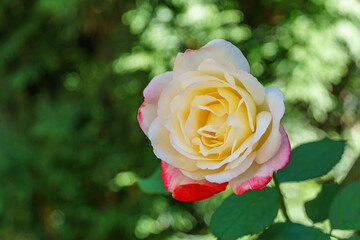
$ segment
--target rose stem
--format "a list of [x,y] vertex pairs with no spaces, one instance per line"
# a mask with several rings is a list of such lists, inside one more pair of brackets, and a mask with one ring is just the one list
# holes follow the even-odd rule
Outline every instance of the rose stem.
[[273,173],[273,178],[277,192],[278,192],[280,208],[282,212],[282,213],[286,219],[286,221],[292,222],[291,221],[288,215],[285,204],[284,199],[284,197],[281,191],[279,181],[278,181],[276,172]]

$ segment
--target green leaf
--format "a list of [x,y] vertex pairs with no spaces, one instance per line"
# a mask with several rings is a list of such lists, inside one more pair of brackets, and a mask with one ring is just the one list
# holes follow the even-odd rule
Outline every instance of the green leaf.
[[287,240],[296,239],[317,240],[330,240],[330,236],[324,233],[317,229],[310,227],[304,226],[299,224],[287,222],[288,223],[279,223],[275,224],[270,227],[259,236],[258,240]]
[[330,210],[329,217],[332,228],[337,229],[360,230],[360,180],[356,181],[351,183],[347,185],[338,192],[334,198],[330,206]]
[[262,190],[250,191],[242,195],[232,195],[226,199],[224,201],[221,205],[215,212],[211,220],[210,227],[210,231],[221,240],[231,240],[245,235],[258,233],[271,224],[274,220],[277,214],[279,208],[277,191],[274,189],[266,188]]
[[343,240],[360,240],[360,237],[356,236],[353,236],[351,237]]
[[149,177],[145,179],[140,178],[138,181],[140,187],[144,192],[151,193],[169,193],[163,183],[161,172],[161,167],[158,167],[153,174]]
[[340,189],[340,186],[336,184],[324,184],[322,190],[316,198],[310,201],[305,204],[306,213],[314,223],[315,223],[323,221],[329,217],[329,210],[331,202],[336,194]]
[[291,155],[290,161],[287,167],[282,170],[278,172],[278,177],[280,182],[301,181],[316,178],[325,175],[329,171],[337,164],[341,157],[344,151],[345,143],[344,141],[336,141],[325,138],[319,141],[308,143],[302,145],[292,150]]

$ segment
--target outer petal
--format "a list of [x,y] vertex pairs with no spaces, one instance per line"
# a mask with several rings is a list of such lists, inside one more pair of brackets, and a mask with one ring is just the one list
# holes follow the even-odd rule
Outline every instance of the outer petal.
[[[284,100],[284,96],[282,92],[276,87],[271,87],[266,89],[265,108],[269,110],[273,118],[271,131],[268,137],[262,145],[258,148],[258,152],[257,157],[255,160],[257,163],[262,164],[269,160],[269,159],[276,154],[278,148],[281,144],[280,121],[283,116],[285,111]],[[259,107],[264,109],[264,106]]]
[[187,51],[184,53],[179,53],[176,58],[174,64],[174,77],[188,71],[195,71],[202,61],[208,58],[217,59],[215,60],[222,64],[227,64],[229,63],[233,65],[237,68],[245,71],[250,72],[248,63],[246,59],[240,50],[235,46],[229,42],[221,39],[216,39],[211,41],[200,49],[196,51]]
[[243,194],[249,190],[253,190],[260,189],[264,188],[272,178],[273,172],[283,168],[288,164],[290,157],[291,149],[289,140],[287,135],[282,125],[280,125],[280,131],[282,138],[280,148],[274,157],[265,163],[261,165],[254,163],[245,173],[240,175],[236,178],[230,181],[229,184],[236,194]]
[[285,111],[284,100],[284,95],[279,88],[274,86],[275,87],[270,87],[266,89],[265,88],[266,95],[265,99],[268,107],[273,116],[273,120],[276,125],[280,124],[280,121],[283,116]]
[[172,72],[167,72],[154,77],[150,82],[143,92],[144,97],[144,101],[140,107],[138,112],[138,116],[137,116],[139,124],[141,128],[147,136],[149,127],[153,121],[157,116],[157,109],[158,101],[160,97],[161,93],[166,86],[172,79]]
[[227,182],[244,172],[251,166],[256,155],[256,153],[253,153],[251,154],[235,168],[231,169],[228,169],[218,173],[205,176],[206,180],[213,182],[219,183],[223,182]]
[[218,183],[211,183],[205,180],[194,180],[182,174],[180,170],[167,163],[163,161],[161,162],[162,172],[162,176],[165,188],[166,186],[169,192],[172,192],[174,198],[180,201],[196,201],[205,199],[214,195],[215,194],[225,190],[228,183],[216,184]]

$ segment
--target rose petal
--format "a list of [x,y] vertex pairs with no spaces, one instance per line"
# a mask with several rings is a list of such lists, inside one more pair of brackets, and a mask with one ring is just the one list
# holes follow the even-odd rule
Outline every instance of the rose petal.
[[203,169],[199,169],[195,171],[188,171],[180,169],[181,172],[186,176],[192,179],[197,180],[204,180],[206,175],[213,174],[219,172],[220,172],[224,169],[211,170]]
[[152,79],[143,92],[144,98],[144,102],[140,107],[138,113],[138,121],[141,128],[146,135],[148,134],[148,130],[151,124],[157,116],[157,109],[158,101],[160,97],[161,93],[166,86],[172,79],[172,72],[167,72],[157,76]]
[[161,160],[162,174],[163,181],[165,187],[167,187],[169,192],[172,192],[173,198],[174,198],[180,201],[196,201],[205,199],[210,197],[217,193],[225,190],[228,183],[219,184],[215,183],[211,183],[206,180],[194,180],[182,174],[180,170],[165,162]]
[[235,84],[247,90],[254,100],[258,106],[264,102],[265,94],[265,90],[262,84],[253,76],[246,71],[240,69],[236,69],[231,65],[222,65],[218,62],[213,59],[206,59],[198,66],[198,71],[214,76],[218,77],[224,76],[227,81],[232,86],[232,80],[229,81],[225,73],[232,75],[234,77]]
[[229,42],[221,39],[216,39],[211,41],[200,49],[196,51],[187,51],[184,53],[179,53],[176,58],[174,64],[174,76],[177,76],[185,72],[192,71],[196,70],[202,61],[208,58],[215,59],[222,64],[232,64],[238,69],[248,72],[250,72],[248,63],[246,59],[240,50],[235,46]]
[[248,156],[247,156],[245,160],[241,162],[238,166],[232,169],[230,169],[224,170],[218,173],[205,176],[205,179],[211,182],[220,183],[227,182],[234,178],[238,176],[242,173],[246,171],[252,164],[254,159],[255,159],[256,153],[253,153]]
[[150,126],[153,121],[157,116],[156,112],[157,110],[157,106],[153,104],[147,104],[144,102],[143,102],[138,111],[138,115],[137,118],[140,126],[143,131],[147,136],[148,134],[148,130]]
[[220,96],[224,98],[224,99],[227,103],[228,107],[228,110],[229,114],[233,113],[238,109],[241,98],[236,94],[229,90],[225,88],[219,88],[217,90]]
[[269,112],[263,111],[264,112],[260,112],[257,116],[257,127],[256,131],[252,140],[252,143],[245,153],[237,159],[229,163],[226,167],[226,169],[231,169],[237,167],[247,156],[253,149],[259,140],[265,133],[269,126],[271,120],[271,116]]
[[282,125],[280,125],[280,131],[282,138],[280,147],[275,156],[265,163],[261,165],[254,162],[252,166],[244,173],[240,175],[236,178],[230,181],[229,184],[236,194],[242,194],[249,190],[253,190],[260,189],[264,188],[272,178],[273,172],[283,168],[288,164],[290,157],[291,149],[289,140],[287,135]]
[[194,171],[198,169],[195,165],[195,161],[189,159],[183,155],[178,152],[173,146],[170,141],[169,131],[161,124],[159,117],[157,117],[152,123],[150,127],[148,132],[148,136],[151,142],[153,149],[155,155],[160,159],[167,162],[175,167],[183,169],[190,171]]
[[174,74],[170,71],[159,75],[155,76],[150,82],[144,90],[143,93],[146,102],[154,104],[157,104],[157,102],[161,94],[161,93],[166,86],[172,79],[172,74]]
[[275,124],[280,124],[280,121],[283,116],[285,111],[284,100],[284,96],[280,89],[277,87],[273,86],[266,89],[265,90],[265,102],[267,105],[273,117],[273,120]]
[[262,164],[267,161],[276,154],[277,150],[280,146],[281,142],[281,136],[279,128],[280,121],[284,114],[285,108],[283,101],[284,101],[284,96],[282,92],[276,87],[271,87],[266,89],[266,95],[264,105],[259,108],[265,108],[269,110],[273,118],[271,131],[267,139],[263,143],[263,144],[259,146],[257,156],[255,160],[257,163]]
[[200,168],[215,169],[216,169],[221,167],[227,163],[231,163],[232,161],[236,161],[239,157],[241,153],[246,152],[240,157],[241,161],[242,161],[251,153],[253,149],[253,145],[257,143],[261,137],[265,132],[269,125],[271,120],[271,116],[269,112],[263,111],[264,112],[260,112],[257,116],[257,124],[255,133],[251,135],[239,146],[237,150],[228,157],[221,161],[222,162],[214,161],[200,161],[195,164]]
[[[238,195],[242,194],[250,190],[255,190],[262,189],[270,182],[272,178],[272,173],[271,175],[265,176],[257,176],[253,177],[249,180],[235,187],[234,193]],[[247,174],[244,174],[244,178],[245,176]],[[234,182],[233,186],[235,184]]]
[[174,99],[178,95],[186,88],[194,84],[201,82],[212,81],[212,80],[217,81],[220,79],[200,73],[195,71],[193,72],[188,72],[181,75],[173,79],[166,87],[163,91],[158,101],[158,111],[157,113],[163,123],[165,123],[168,118],[171,114],[170,104]]
[[291,151],[291,146],[289,141],[288,136],[284,129],[281,123],[279,129],[280,127],[281,138],[282,138],[280,147],[278,151],[275,156],[273,156],[266,164],[265,162],[265,167],[271,168],[275,171],[276,171],[285,167],[288,163],[290,159]]

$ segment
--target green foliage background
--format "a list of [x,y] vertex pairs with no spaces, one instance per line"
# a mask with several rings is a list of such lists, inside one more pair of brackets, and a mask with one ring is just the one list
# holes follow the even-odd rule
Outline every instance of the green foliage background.
[[141,131],[136,120],[137,110],[143,100],[141,92],[153,76],[171,69],[176,54],[188,48],[196,49],[215,38],[227,39],[240,48],[249,61],[252,74],[267,86],[278,85],[286,95],[286,113],[283,122],[293,146],[325,136],[345,139],[347,143],[345,153],[340,163],[326,177],[302,184],[284,185],[285,195],[289,199],[290,213],[296,222],[310,225],[311,221],[298,206],[297,200],[307,201],[315,197],[321,187],[320,181],[340,182],[344,179],[355,179],[359,177],[359,165],[355,164],[347,178],[347,174],[355,161],[359,161],[360,143],[360,2],[356,0],[295,0],[291,1],[279,0],[241,1],[229,0],[143,0],[133,1],[111,0],[29,0],[1,0],[0,8],[0,239],[65,239],[213,239],[208,230],[211,215],[229,191],[198,203],[180,203],[169,196],[143,193],[136,182],[152,173],[159,164],[159,160],[154,156],[149,142]]

